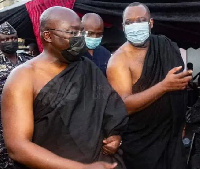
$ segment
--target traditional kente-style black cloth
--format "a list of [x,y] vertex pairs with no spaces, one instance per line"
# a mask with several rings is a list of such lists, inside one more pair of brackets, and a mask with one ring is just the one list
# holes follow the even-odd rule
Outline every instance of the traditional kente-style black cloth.
[[[123,137],[123,142],[122,147],[124,151],[124,159],[127,169],[185,169],[186,161],[181,136],[185,114],[186,107],[185,100],[185,91],[177,91],[173,92],[170,92],[164,95],[159,99],[145,109],[130,116],[128,128]],[[141,76],[132,89],[134,93],[139,93],[153,86],[164,79],[169,70],[177,66],[184,66],[179,50],[176,44],[164,36],[158,36],[152,35],[150,38],[150,45],[146,55]]]
[[84,57],[81,61],[78,61],[71,64],[64,70],[54,78],[47,83],[41,90],[34,101],[34,132],[32,140],[36,144],[41,146],[62,157],[85,163],[90,163],[96,161],[118,162],[118,166],[117,169],[125,169],[124,165],[122,161],[121,150],[113,156],[109,156],[103,155],[101,151],[103,139],[108,137],[108,136],[121,134],[126,128],[128,120],[128,116],[123,102],[117,93],[112,89],[104,75],[93,62]]
[[200,135],[199,133],[195,133],[192,147],[190,157],[188,163],[188,169],[200,169]]
[[191,124],[196,125],[195,128],[195,130],[194,131],[198,133],[200,133],[200,97],[199,97],[195,104],[187,111],[186,120],[187,123]]
[[186,121],[192,130],[193,134],[194,132],[195,134],[193,142],[191,149],[190,158],[188,159],[190,159],[188,163],[189,163],[189,169],[200,169],[200,97],[199,97],[196,103],[187,111],[186,120]]

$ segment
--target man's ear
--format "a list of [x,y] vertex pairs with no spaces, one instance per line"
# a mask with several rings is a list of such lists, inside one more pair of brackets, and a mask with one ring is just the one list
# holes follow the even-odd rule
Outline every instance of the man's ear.
[[153,18],[150,18],[150,24],[151,30],[153,27],[154,22]]
[[122,23],[123,32],[125,32],[125,25],[126,24]]
[[50,42],[52,42],[51,35],[50,37],[50,32],[49,31],[46,31],[42,32],[43,37],[45,41]]

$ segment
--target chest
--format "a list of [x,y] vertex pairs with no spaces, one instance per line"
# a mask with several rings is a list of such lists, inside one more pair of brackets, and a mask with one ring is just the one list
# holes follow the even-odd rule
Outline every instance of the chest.
[[132,79],[132,83],[133,85],[138,81],[142,74],[144,64],[145,60],[145,55],[146,57],[147,50],[141,50],[137,51],[133,51],[128,64],[129,64],[129,68],[131,75]]
[[61,72],[62,72],[63,69],[54,69],[48,68],[50,69],[36,69],[34,72],[33,79],[34,83],[32,84],[34,84],[33,89],[34,87],[34,98],[36,98],[36,97],[43,87],[44,87],[54,78]]

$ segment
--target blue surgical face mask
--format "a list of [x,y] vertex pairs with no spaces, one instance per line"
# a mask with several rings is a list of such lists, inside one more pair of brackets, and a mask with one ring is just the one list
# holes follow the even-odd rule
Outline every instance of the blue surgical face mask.
[[133,44],[133,45],[138,46],[143,45],[146,41],[149,38],[150,34],[149,22],[143,22],[139,23],[134,23],[127,25],[125,25],[124,29],[127,40]]
[[85,40],[87,48],[90,49],[94,49],[100,45],[102,38],[103,37],[95,38],[85,36]]

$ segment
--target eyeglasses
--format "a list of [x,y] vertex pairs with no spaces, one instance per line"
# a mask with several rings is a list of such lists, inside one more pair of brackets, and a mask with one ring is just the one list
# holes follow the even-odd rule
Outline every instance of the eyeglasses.
[[103,36],[103,32],[95,32],[89,31],[85,31],[85,36],[88,37],[97,37],[98,38]]
[[65,33],[71,36],[85,36],[85,31],[76,30],[72,31],[67,31],[56,29],[46,29],[49,31],[56,31]]

